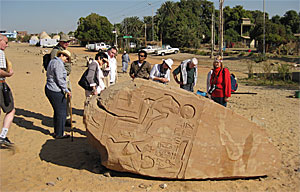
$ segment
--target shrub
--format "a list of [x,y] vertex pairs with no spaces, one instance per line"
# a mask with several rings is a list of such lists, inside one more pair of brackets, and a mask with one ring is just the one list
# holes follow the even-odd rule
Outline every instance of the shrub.
[[265,61],[269,60],[268,59],[268,57],[262,54],[257,55],[254,59],[255,62],[257,63]]
[[281,79],[283,79],[285,81],[289,79],[290,78],[289,76],[290,66],[286,64],[279,64],[277,68],[277,70]]

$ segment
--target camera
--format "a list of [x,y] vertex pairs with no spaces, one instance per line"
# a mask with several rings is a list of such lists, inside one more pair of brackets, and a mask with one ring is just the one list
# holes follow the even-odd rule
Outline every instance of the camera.
[[214,90],[218,88],[217,87],[214,83],[209,90],[208,93],[209,94],[211,95],[214,91]]

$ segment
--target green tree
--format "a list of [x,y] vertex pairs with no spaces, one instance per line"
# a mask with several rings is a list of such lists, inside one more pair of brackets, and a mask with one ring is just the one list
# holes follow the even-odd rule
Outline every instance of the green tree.
[[292,10],[289,11],[288,10],[280,20],[281,23],[286,26],[288,32],[291,33],[300,33],[300,18],[296,11]]
[[[266,52],[267,52],[273,48],[275,48],[281,45],[282,44],[287,43],[288,39],[285,28],[282,24],[278,24],[274,23],[269,20],[266,20],[266,24],[265,28],[266,28],[265,36],[266,48]],[[263,22],[258,22],[250,33],[250,38],[253,39],[257,40],[259,45],[258,46],[260,51],[262,51],[263,39]]]
[[[254,21],[252,16],[251,12],[244,9],[243,6],[238,5],[232,8],[231,8],[228,6],[225,7],[223,11],[224,13],[224,38],[225,42],[229,43],[230,42],[234,42],[241,41],[241,36],[240,31],[241,33],[241,28],[242,18],[249,18],[252,22]],[[247,33],[250,31],[251,27],[244,27],[243,30],[243,34]]]
[[281,24],[280,20],[280,16],[278,15],[276,15],[272,17],[271,20],[272,22],[277,24]]
[[132,36],[136,38],[139,37],[141,37],[144,30],[143,25],[143,21],[142,21],[136,16],[132,17],[128,17],[123,20],[121,24],[121,29],[120,33],[123,35],[128,35]]
[[157,24],[159,27],[159,34],[162,34],[162,39],[164,44],[169,44],[173,46],[186,47],[193,47],[198,48],[202,42],[208,42],[210,38],[211,34],[210,32],[211,18],[213,3],[205,0],[182,0],[179,2],[174,2],[168,1],[163,4],[157,12]]
[[81,17],[78,22],[78,26],[75,32],[75,37],[80,40],[82,45],[86,44],[88,42],[100,42],[98,41],[112,42],[114,37],[112,32],[113,28],[113,25],[109,22],[107,18],[103,16],[101,16],[95,13],[92,13],[86,17]]

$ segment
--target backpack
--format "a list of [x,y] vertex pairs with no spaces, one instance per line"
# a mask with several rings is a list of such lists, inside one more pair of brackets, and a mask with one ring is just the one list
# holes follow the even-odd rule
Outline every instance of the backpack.
[[[231,92],[235,92],[238,88],[238,86],[237,79],[234,74],[230,74],[231,86]],[[224,74],[224,68],[223,70],[223,76]]]
[[238,86],[237,80],[234,74],[232,74],[230,75],[231,83],[231,92],[235,92],[237,90]]
[[[52,50],[51,52],[44,55],[43,58],[43,66],[46,71],[47,71],[47,68],[51,60],[51,54]],[[59,50],[59,48],[60,47],[56,46],[52,49],[56,49]]]
[[46,71],[47,71],[47,68],[51,60],[51,53],[47,53],[49,54],[45,54],[43,57],[43,66]]
[[[86,90],[91,91],[93,90],[91,86],[90,88],[90,83],[88,82],[87,77],[89,69],[87,69],[83,74],[78,82],[78,85],[82,87],[82,88]],[[94,80],[97,85],[99,84],[97,77],[97,74],[95,71]]]

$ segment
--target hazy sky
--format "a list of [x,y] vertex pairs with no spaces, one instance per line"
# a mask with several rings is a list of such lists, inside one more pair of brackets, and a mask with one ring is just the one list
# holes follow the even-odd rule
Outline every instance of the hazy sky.
[[[77,23],[80,17],[85,17],[92,13],[96,13],[107,18],[112,24],[121,22],[125,17],[138,16],[142,19],[143,16],[152,16],[152,7],[155,15],[156,10],[167,0],[85,0],[33,0],[0,0],[0,30],[13,31],[13,30],[22,31],[27,31],[30,33],[39,33],[43,31],[50,33],[75,31],[77,28]],[[276,15],[283,16],[287,10],[294,10],[299,12],[300,8],[300,0],[265,0],[265,8],[270,17]],[[224,6],[230,6],[231,8],[237,5],[242,5],[245,10],[259,10],[263,11],[263,0],[224,0]],[[215,3],[215,7],[219,9],[219,0],[210,0]],[[176,2],[180,0],[172,0]]]

